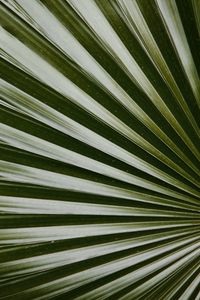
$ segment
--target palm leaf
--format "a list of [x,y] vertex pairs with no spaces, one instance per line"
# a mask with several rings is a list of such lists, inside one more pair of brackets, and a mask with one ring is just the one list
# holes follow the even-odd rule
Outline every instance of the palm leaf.
[[200,151],[200,37],[200,0],[66,0],[0,0],[0,7],[0,160],[0,225],[0,280],[1,284],[0,299],[28,300],[33,299],[116,299],[139,300],[200,299],[200,263]]

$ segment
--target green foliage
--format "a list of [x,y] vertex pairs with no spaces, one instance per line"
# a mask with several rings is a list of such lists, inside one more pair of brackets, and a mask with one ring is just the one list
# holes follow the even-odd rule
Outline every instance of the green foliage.
[[200,300],[200,128],[200,0],[0,0],[0,219],[0,299],[17,300],[65,299],[90,300],[94,299],[149,300]]

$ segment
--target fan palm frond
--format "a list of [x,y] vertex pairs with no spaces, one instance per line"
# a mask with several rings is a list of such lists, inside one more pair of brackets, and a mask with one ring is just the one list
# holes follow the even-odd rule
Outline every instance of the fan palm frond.
[[0,299],[18,300],[65,299],[89,300],[93,299],[154,300],[200,300],[200,86],[200,0],[0,0],[0,212],[0,280],[1,284]]

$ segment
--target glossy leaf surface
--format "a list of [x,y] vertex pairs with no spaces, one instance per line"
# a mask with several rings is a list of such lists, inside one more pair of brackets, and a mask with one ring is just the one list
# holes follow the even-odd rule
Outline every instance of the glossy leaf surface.
[[153,300],[200,300],[200,79],[200,0],[0,0],[0,225],[0,299],[18,300],[47,299],[65,299],[90,300],[94,299]]

